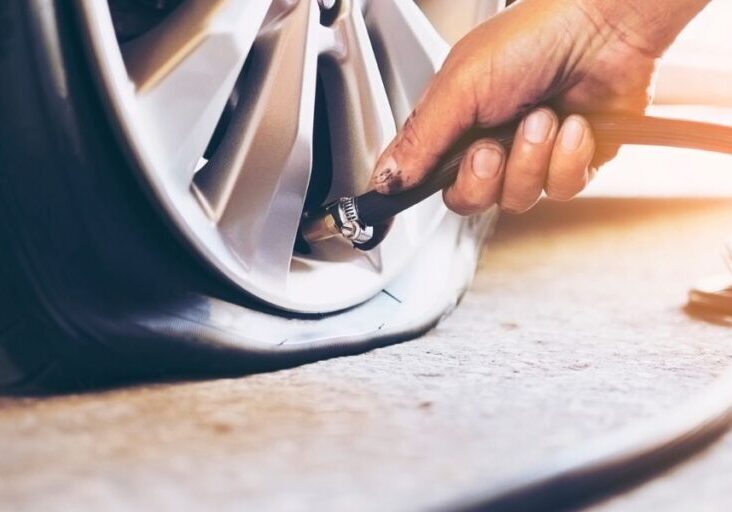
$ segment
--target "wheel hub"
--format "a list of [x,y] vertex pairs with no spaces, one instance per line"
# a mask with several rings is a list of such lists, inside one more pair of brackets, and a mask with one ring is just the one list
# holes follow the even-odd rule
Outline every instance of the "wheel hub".
[[[410,0],[275,0],[267,1],[203,0],[88,0],[80,2],[92,54],[100,72],[100,84],[131,162],[173,228],[180,232],[203,261],[239,288],[279,308],[301,312],[326,312],[350,307],[373,296],[400,273],[430,234],[445,228],[448,214],[437,196],[399,216],[382,245],[365,255],[338,241],[327,243],[308,256],[294,250],[299,220],[307,201],[327,202],[366,191],[373,163],[407,116],[450,49],[418,5]],[[477,18],[497,9],[499,1],[471,0]],[[431,0],[422,3],[428,13],[452,2]]]

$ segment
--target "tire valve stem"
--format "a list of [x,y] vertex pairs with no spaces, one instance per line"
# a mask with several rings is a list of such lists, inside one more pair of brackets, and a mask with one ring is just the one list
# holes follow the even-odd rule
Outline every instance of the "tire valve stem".
[[300,233],[303,239],[309,244],[315,244],[336,237],[342,237],[352,243],[357,248],[368,251],[374,238],[375,230],[373,226],[367,225],[361,220],[354,197],[345,197],[314,211],[305,213],[301,222]]

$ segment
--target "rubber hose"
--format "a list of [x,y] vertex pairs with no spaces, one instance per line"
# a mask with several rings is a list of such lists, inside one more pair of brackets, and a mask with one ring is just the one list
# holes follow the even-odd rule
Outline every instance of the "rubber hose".
[[[622,145],[662,146],[695,149],[732,154],[732,127],[702,122],[645,116],[619,115],[591,115],[586,117],[592,128],[598,151],[612,151]],[[460,163],[470,145],[478,139],[491,138],[506,146],[507,152],[512,146],[518,123],[514,122],[497,128],[477,128],[470,130],[438,164],[422,183],[404,192],[386,196],[373,190],[355,199],[361,221],[368,225],[377,226],[386,222],[397,214],[449,186],[456,178]]]
[[[489,489],[445,506],[448,510],[498,512],[560,510],[574,510],[640,484],[694,455],[717,440],[732,428],[732,365],[716,382],[685,406],[664,416],[599,440],[561,456],[528,474],[521,474],[505,483],[494,485]],[[610,116],[594,116],[589,118],[597,139],[610,146],[628,144],[690,148],[732,154],[732,127],[700,122],[648,117]]]
[[601,439],[596,439],[584,447],[558,457],[528,474],[523,474],[502,484],[491,486],[488,491],[476,493],[445,506],[446,510],[465,512],[479,511],[494,512],[574,510],[640,484],[682,462],[716,441],[732,427],[732,367],[728,367],[723,376],[683,407],[658,418],[627,429]]

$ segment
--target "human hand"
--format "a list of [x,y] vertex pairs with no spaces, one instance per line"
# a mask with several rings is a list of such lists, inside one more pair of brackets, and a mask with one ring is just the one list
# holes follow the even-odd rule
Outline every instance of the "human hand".
[[[494,140],[486,139],[475,142],[465,154],[455,183],[443,192],[446,205],[459,214],[474,214],[498,203],[506,212],[525,212],[537,202],[544,190],[551,199],[568,200],[581,191],[593,177],[596,166],[613,157],[615,152],[596,154],[595,140],[584,113],[642,113],[649,103],[656,62],[677,34],[709,0],[668,0],[664,2],[642,2],[599,0],[524,0],[486,22],[462,39],[453,49],[401,131],[378,160],[371,184],[379,193],[395,193],[417,185],[458,138],[472,126],[492,127],[521,117],[510,154]],[[556,112],[566,116],[561,124]]]

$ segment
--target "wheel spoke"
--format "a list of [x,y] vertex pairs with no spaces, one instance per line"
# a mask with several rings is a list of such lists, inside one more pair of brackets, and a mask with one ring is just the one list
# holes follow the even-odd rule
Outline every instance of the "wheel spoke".
[[244,261],[253,277],[260,277],[273,284],[283,284],[289,269],[294,242],[307,190],[312,160],[312,139],[318,56],[319,12],[316,2],[302,1],[275,22],[261,35],[252,51],[251,60],[243,77],[241,93],[245,101],[235,113],[227,134],[214,156],[194,177],[194,189],[239,258]]
[[343,13],[334,23],[332,28],[336,44],[325,53],[320,65],[320,72],[326,99],[331,137],[330,138],[334,170],[329,199],[365,192],[376,159],[396,133],[395,123],[385,88],[379,74],[379,70],[362,14],[357,2],[346,0],[342,5]]
[[187,0],[159,25],[146,34],[123,45],[122,50],[130,77],[136,90],[141,115],[149,129],[151,144],[155,149],[155,163],[160,172],[167,174],[182,186],[187,187],[198,162],[209,142],[254,40],[260,28],[271,2],[267,0],[248,1],[232,0]]
[[411,0],[401,0],[381,1],[377,0],[369,2],[366,11],[366,21],[378,60],[381,72],[397,123],[402,124],[407,118],[431,79],[441,66],[449,50],[449,46],[436,31],[416,4]]
[[[419,7],[411,0],[392,0],[387,2],[373,1],[368,3],[365,13],[365,19],[396,123],[401,125],[408,117],[429,83],[441,66],[449,50],[449,46],[437,32]],[[428,231],[437,225],[437,220],[444,216],[445,211],[441,197],[436,195],[399,215],[396,219],[389,237],[381,247],[384,260],[395,260],[417,248]]]
[[[341,0],[335,3],[316,0],[176,0],[156,18],[139,17],[140,30],[123,31],[120,15],[110,11],[111,0],[78,0],[91,55],[99,72],[99,86],[120,137],[154,198],[178,231],[207,263],[239,288],[275,306],[294,311],[319,313],[352,306],[372,296],[398,275],[429,237],[440,236],[448,245],[463,225],[457,217],[447,216],[439,194],[397,216],[387,237],[377,249],[362,254],[336,238],[315,246],[309,255],[292,254],[302,209],[340,196],[364,192],[376,158],[411,112],[450,49],[438,31],[447,36],[453,19],[465,21],[485,15],[504,0],[466,0],[457,12],[451,0]],[[143,14],[162,5],[145,0]],[[439,26],[437,31],[421,8],[425,8]]]

